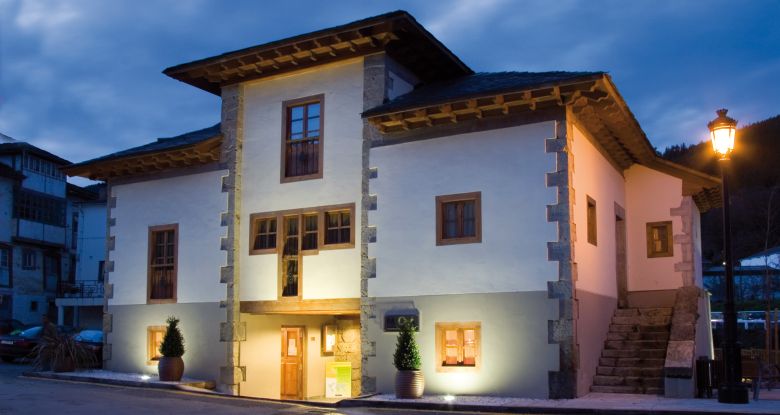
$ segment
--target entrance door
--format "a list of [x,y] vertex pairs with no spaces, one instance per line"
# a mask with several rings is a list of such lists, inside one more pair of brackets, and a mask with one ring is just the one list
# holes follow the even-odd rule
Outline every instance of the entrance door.
[[627,301],[627,268],[626,245],[626,233],[625,214],[622,207],[616,204],[615,207],[615,227],[616,249],[616,272],[617,284],[618,308],[625,308],[628,306]]
[[282,327],[281,332],[282,343],[281,362],[281,392],[280,394],[282,399],[302,399],[303,391],[304,374],[303,369],[304,343],[303,341],[304,335],[302,327]]

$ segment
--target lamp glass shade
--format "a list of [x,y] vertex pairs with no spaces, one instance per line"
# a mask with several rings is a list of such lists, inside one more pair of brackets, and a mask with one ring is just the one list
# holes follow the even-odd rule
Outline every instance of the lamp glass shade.
[[722,158],[728,156],[734,148],[735,136],[736,127],[728,126],[723,125],[712,129],[711,134],[711,139],[714,151]]

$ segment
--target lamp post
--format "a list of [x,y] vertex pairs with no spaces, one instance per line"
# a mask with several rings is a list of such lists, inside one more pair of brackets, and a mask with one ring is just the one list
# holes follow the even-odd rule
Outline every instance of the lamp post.
[[724,313],[724,336],[723,351],[724,381],[719,388],[718,395],[718,401],[722,403],[748,403],[748,390],[741,380],[741,352],[737,342],[737,319],[734,301],[734,290],[733,266],[731,246],[730,207],[728,182],[729,178],[730,157],[734,147],[736,127],[737,121],[727,116],[727,109],[721,109],[717,111],[718,117],[712,121],[708,125],[714,150],[718,156],[722,181],[724,254],[726,287]]

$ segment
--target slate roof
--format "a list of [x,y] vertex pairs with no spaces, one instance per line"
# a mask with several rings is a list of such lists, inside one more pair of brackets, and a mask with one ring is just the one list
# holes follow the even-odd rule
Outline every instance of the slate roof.
[[165,151],[196,144],[207,140],[221,134],[221,123],[218,123],[213,126],[172,137],[160,138],[153,142],[85,161],[73,164],[67,167],[73,167],[91,164],[97,162],[107,161],[122,158]]
[[0,143],[0,154],[17,154],[26,151],[44,159],[46,159],[60,165],[69,165],[71,162],[33,145],[26,142],[18,141],[13,142],[6,142]]
[[368,110],[363,113],[363,117],[367,117],[425,106],[450,102],[454,100],[481,97],[492,94],[513,91],[520,91],[559,84],[569,81],[602,77],[606,72],[571,72],[555,71],[553,72],[482,72],[422,86],[410,92],[381,105]]

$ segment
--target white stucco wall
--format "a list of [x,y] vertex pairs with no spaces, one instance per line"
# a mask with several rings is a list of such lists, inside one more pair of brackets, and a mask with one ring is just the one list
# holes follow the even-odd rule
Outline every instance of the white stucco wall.
[[113,195],[117,198],[116,208],[112,209],[112,216],[117,221],[111,232],[115,237],[115,248],[109,255],[114,264],[114,271],[110,276],[110,281],[114,286],[114,293],[109,305],[146,304],[147,289],[148,231],[149,226],[179,223],[178,248],[177,303],[216,302],[224,299],[225,287],[219,282],[220,269],[225,263],[225,252],[220,250],[220,238],[224,236],[225,230],[220,224],[220,214],[227,209],[226,194],[221,192],[221,179],[226,171],[214,171],[204,173],[112,186]]
[[[244,91],[244,156],[241,222],[241,301],[277,300],[277,254],[248,255],[250,214],[331,205],[354,203],[356,207],[353,223],[357,225],[355,232],[356,248],[321,251],[316,255],[303,256],[302,276],[303,284],[302,294],[304,299],[323,298],[354,298],[360,296],[360,212],[362,165],[362,129],[363,59],[359,58],[341,62],[270,79],[246,83]],[[323,178],[280,184],[280,167],[283,102],[324,93]]]
[[[371,150],[371,167],[378,167],[378,178],[370,180],[370,192],[378,196],[378,209],[369,213],[369,224],[377,226],[377,242],[369,245],[369,255],[377,258],[377,278],[369,281],[369,296],[377,297],[546,290],[546,283],[557,275],[557,264],[547,261],[546,243],[557,239],[556,226],[546,221],[546,205],[555,203],[555,189],[546,187],[544,173],[554,171],[554,156],[545,152],[544,140],[554,136],[554,125],[551,121],[523,126],[457,135],[375,148]],[[435,196],[481,191],[482,215],[482,243],[436,246]]]
[[635,164],[625,172],[627,186],[628,246],[629,291],[646,291],[675,289],[682,286],[682,274],[674,270],[674,264],[681,261],[682,257],[679,244],[674,244],[674,255],[670,257],[648,258],[647,253],[646,223],[672,220],[673,234],[679,234],[683,231],[680,217],[671,215],[669,210],[680,206],[682,199],[682,180],[641,165]]

